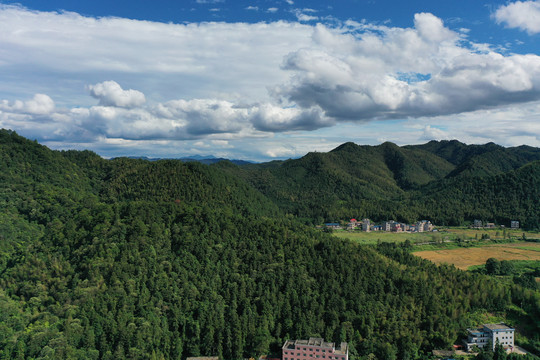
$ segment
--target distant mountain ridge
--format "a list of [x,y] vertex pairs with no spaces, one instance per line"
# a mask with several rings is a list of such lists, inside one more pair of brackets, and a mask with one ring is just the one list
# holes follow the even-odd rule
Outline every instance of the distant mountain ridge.
[[129,156],[126,158],[134,159],[138,159],[151,161],[168,160],[179,160],[184,162],[188,162],[193,161],[202,163],[208,165],[223,161],[229,161],[237,165],[241,165],[254,164],[257,162],[251,161],[234,159],[220,158],[215,157],[211,155],[205,156],[197,155],[192,156],[176,158],[154,158],[143,156]]

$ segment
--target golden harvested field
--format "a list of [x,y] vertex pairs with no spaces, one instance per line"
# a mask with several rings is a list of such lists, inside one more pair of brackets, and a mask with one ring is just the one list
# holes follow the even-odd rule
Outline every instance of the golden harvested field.
[[465,270],[470,266],[484,264],[488,258],[495,258],[499,260],[533,260],[540,261],[540,243],[522,242],[517,243],[497,244],[473,248],[463,248],[443,250],[424,251],[414,252],[414,254],[438,264],[444,263],[453,264],[458,268]]

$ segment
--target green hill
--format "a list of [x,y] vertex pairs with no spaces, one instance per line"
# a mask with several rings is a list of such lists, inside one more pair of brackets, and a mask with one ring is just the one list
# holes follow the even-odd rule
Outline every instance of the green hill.
[[[492,278],[432,264],[411,255],[407,244],[367,247],[331,237],[304,225],[283,212],[287,198],[317,191],[358,189],[371,198],[364,203],[382,211],[395,211],[397,202],[405,203],[429,186],[440,189],[449,181],[455,189],[465,178],[440,179],[447,170],[436,172],[431,161],[422,165],[420,151],[403,151],[388,143],[375,148],[346,145],[329,154],[310,154],[302,159],[258,166],[239,167],[227,162],[212,166],[168,160],[154,162],[132,159],[105,160],[90,152],[55,152],[8,131],[0,130],[0,215],[0,359],[184,359],[189,356],[217,355],[225,359],[247,358],[278,350],[285,340],[319,336],[333,342],[348,341],[351,359],[426,359],[431,349],[448,347],[459,338],[463,329],[476,325],[476,312],[508,312],[531,324],[530,344],[539,348],[540,293]],[[536,186],[538,167],[536,163],[495,178],[482,178],[478,190],[495,189],[514,178],[517,192],[525,180]],[[324,195],[340,210],[343,193]],[[422,190],[406,190],[395,178],[407,179]],[[423,176],[414,178],[408,168],[421,169]],[[256,190],[257,181],[267,186],[265,194]],[[437,179],[420,185],[428,176]],[[380,161],[374,166],[368,155]],[[455,196],[449,187],[445,196]],[[361,163],[366,169],[353,169]],[[272,196],[283,202],[274,204]]]
[[526,228],[537,229],[540,223],[540,167],[540,161],[534,161],[516,170],[493,176],[469,177],[457,177],[440,180],[429,185],[423,190],[421,194],[417,194],[415,203],[418,208],[423,208],[422,213],[439,224],[460,225],[466,220],[478,219],[494,221],[499,224],[509,224],[511,220],[519,219],[521,226]]
[[[376,221],[391,219],[410,222],[420,219],[430,219],[440,224],[460,225],[477,218],[508,224],[511,219],[518,219],[530,229],[538,228],[539,224],[534,214],[538,207],[530,203],[531,193],[526,191],[531,181],[523,172],[516,172],[520,167],[540,159],[540,149],[524,146],[512,148],[505,148],[492,143],[484,145],[467,145],[454,141],[432,141],[426,144],[400,147],[389,142],[376,146],[360,146],[353,143],[346,143],[327,153],[310,153],[299,159],[238,167],[230,164],[220,163],[215,166],[247,181],[278,205],[283,211],[309,223],[343,220],[352,217],[368,217]],[[511,196],[505,196],[506,179],[512,183]]]
[[448,161],[456,166],[456,167],[447,177],[466,176],[470,177],[479,176],[487,176],[498,175],[518,168],[532,161],[540,160],[540,149],[527,146],[523,146],[506,148],[493,143],[489,143],[484,145],[466,145],[455,140],[450,141],[431,141],[423,145],[406,146],[405,148],[412,149],[421,149],[432,153]]

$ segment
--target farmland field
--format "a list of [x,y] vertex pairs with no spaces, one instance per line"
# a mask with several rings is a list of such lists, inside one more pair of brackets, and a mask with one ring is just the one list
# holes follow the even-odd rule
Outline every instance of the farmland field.
[[395,242],[397,243],[406,241],[407,239],[413,243],[421,243],[434,241],[434,233],[406,233],[384,232],[380,231],[374,232],[364,232],[356,231],[352,232],[346,231],[334,231],[333,235],[338,237],[352,240],[361,244],[375,244],[379,241],[384,242]]
[[540,239],[540,233],[536,232],[530,232],[518,229],[481,229],[459,228],[449,228],[447,231],[452,233],[465,239],[469,239],[480,238],[484,234],[488,235],[490,239],[494,239],[501,240],[505,238],[512,238],[517,239],[521,238],[523,234],[529,239]]
[[465,270],[471,266],[484,264],[488,258],[495,258],[499,260],[529,260],[540,261],[540,243],[522,242],[499,244],[488,245],[480,247],[460,248],[455,249],[422,251],[414,252],[415,255],[431,261],[437,264],[445,263],[454,265],[458,268]]
[[[480,240],[483,235],[493,240],[499,240],[520,239],[524,234],[529,239],[540,239],[540,233],[506,229],[479,229],[457,228],[445,228],[435,232],[412,233],[406,232],[400,232],[402,233],[377,231],[367,232],[357,231],[337,230],[333,232],[333,235],[338,237],[352,240],[361,244],[375,244],[379,241],[384,242],[394,242],[399,243],[408,240],[415,244],[419,244],[435,242],[443,242],[454,241],[459,238],[465,240]],[[483,245],[481,242],[477,245]]]

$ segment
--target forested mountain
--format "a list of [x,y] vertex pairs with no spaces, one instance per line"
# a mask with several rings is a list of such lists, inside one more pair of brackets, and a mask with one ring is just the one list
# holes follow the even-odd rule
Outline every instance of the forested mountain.
[[[391,144],[357,149],[355,144],[347,144],[328,154],[312,154],[298,160],[242,168],[227,162],[214,166],[169,160],[152,162],[125,158],[106,161],[92,152],[52,151],[13,132],[0,129],[0,359],[179,359],[199,355],[218,355],[226,360],[253,357],[279,349],[285,339],[319,336],[335,342],[348,341],[353,359],[427,359],[430,349],[448,347],[469,327],[477,325],[479,314],[503,310],[531,330],[531,344],[540,350],[540,293],[515,285],[503,284],[493,278],[434,264],[411,255],[407,244],[367,247],[334,238],[301,224],[288,212],[286,197],[307,195],[315,191],[330,202],[341,198],[342,193],[323,194],[325,189],[358,190],[365,198],[354,193],[354,200],[366,206],[389,206],[385,211],[393,211],[396,199],[412,199],[411,192],[424,192],[424,186],[446,186],[448,193],[441,192],[441,198],[457,196],[450,188],[463,186],[464,178],[444,179],[452,170],[445,159],[441,170],[430,161],[421,164],[422,150],[399,148]],[[538,162],[501,176],[492,185],[490,178],[479,179],[479,193],[513,180],[517,198],[524,180],[534,187],[538,181]],[[368,156],[377,157],[378,165],[370,164]],[[413,168],[423,174],[418,177],[407,169]]]
[[411,201],[418,209],[422,209],[422,214],[440,224],[458,225],[463,224],[465,220],[478,219],[495,221],[500,224],[509,224],[511,220],[519,220],[522,227],[533,229],[538,229],[540,225],[540,161],[534,161],[516,170],[494,176],[484,177],[456,177],[437,181],[425,187],[417,197]]
[[446,160],[455,165],[455,169],[446,177],[467,176],[486,176],[497,175],[516,169],[528,163],[536,160],[540,160],[540,149],[528,146],[523,146],[507,148],[491,143],[483,145],[466,145],[455,140],[447,141],[431,141],[422,145],[405,146],[405,148],[421,149],[432,153]]
[[400,147],[389,142],[376,146],[360,146],[353,143],[346,143],[327,153],[310,153],[300,159],[238,167],[221,163],[214,165],[244,179],[276,203],[282,210],[308,222],[335,221],[352,217],[368,217],[375,221],[396,220],[411,222],[421,219],[429,219],[439,224],[461,225],[474,219],[491,220],[508,225],[511,220],[520,220],[523,226],[534,229],[539,227],[538,214],[540,210],[538,192],[538,176],[534,169],[538,166],[535,161],[540,160],[540,149],[525,146],[506,148],[491,143],[484,145],[466,145],[454,140]]

